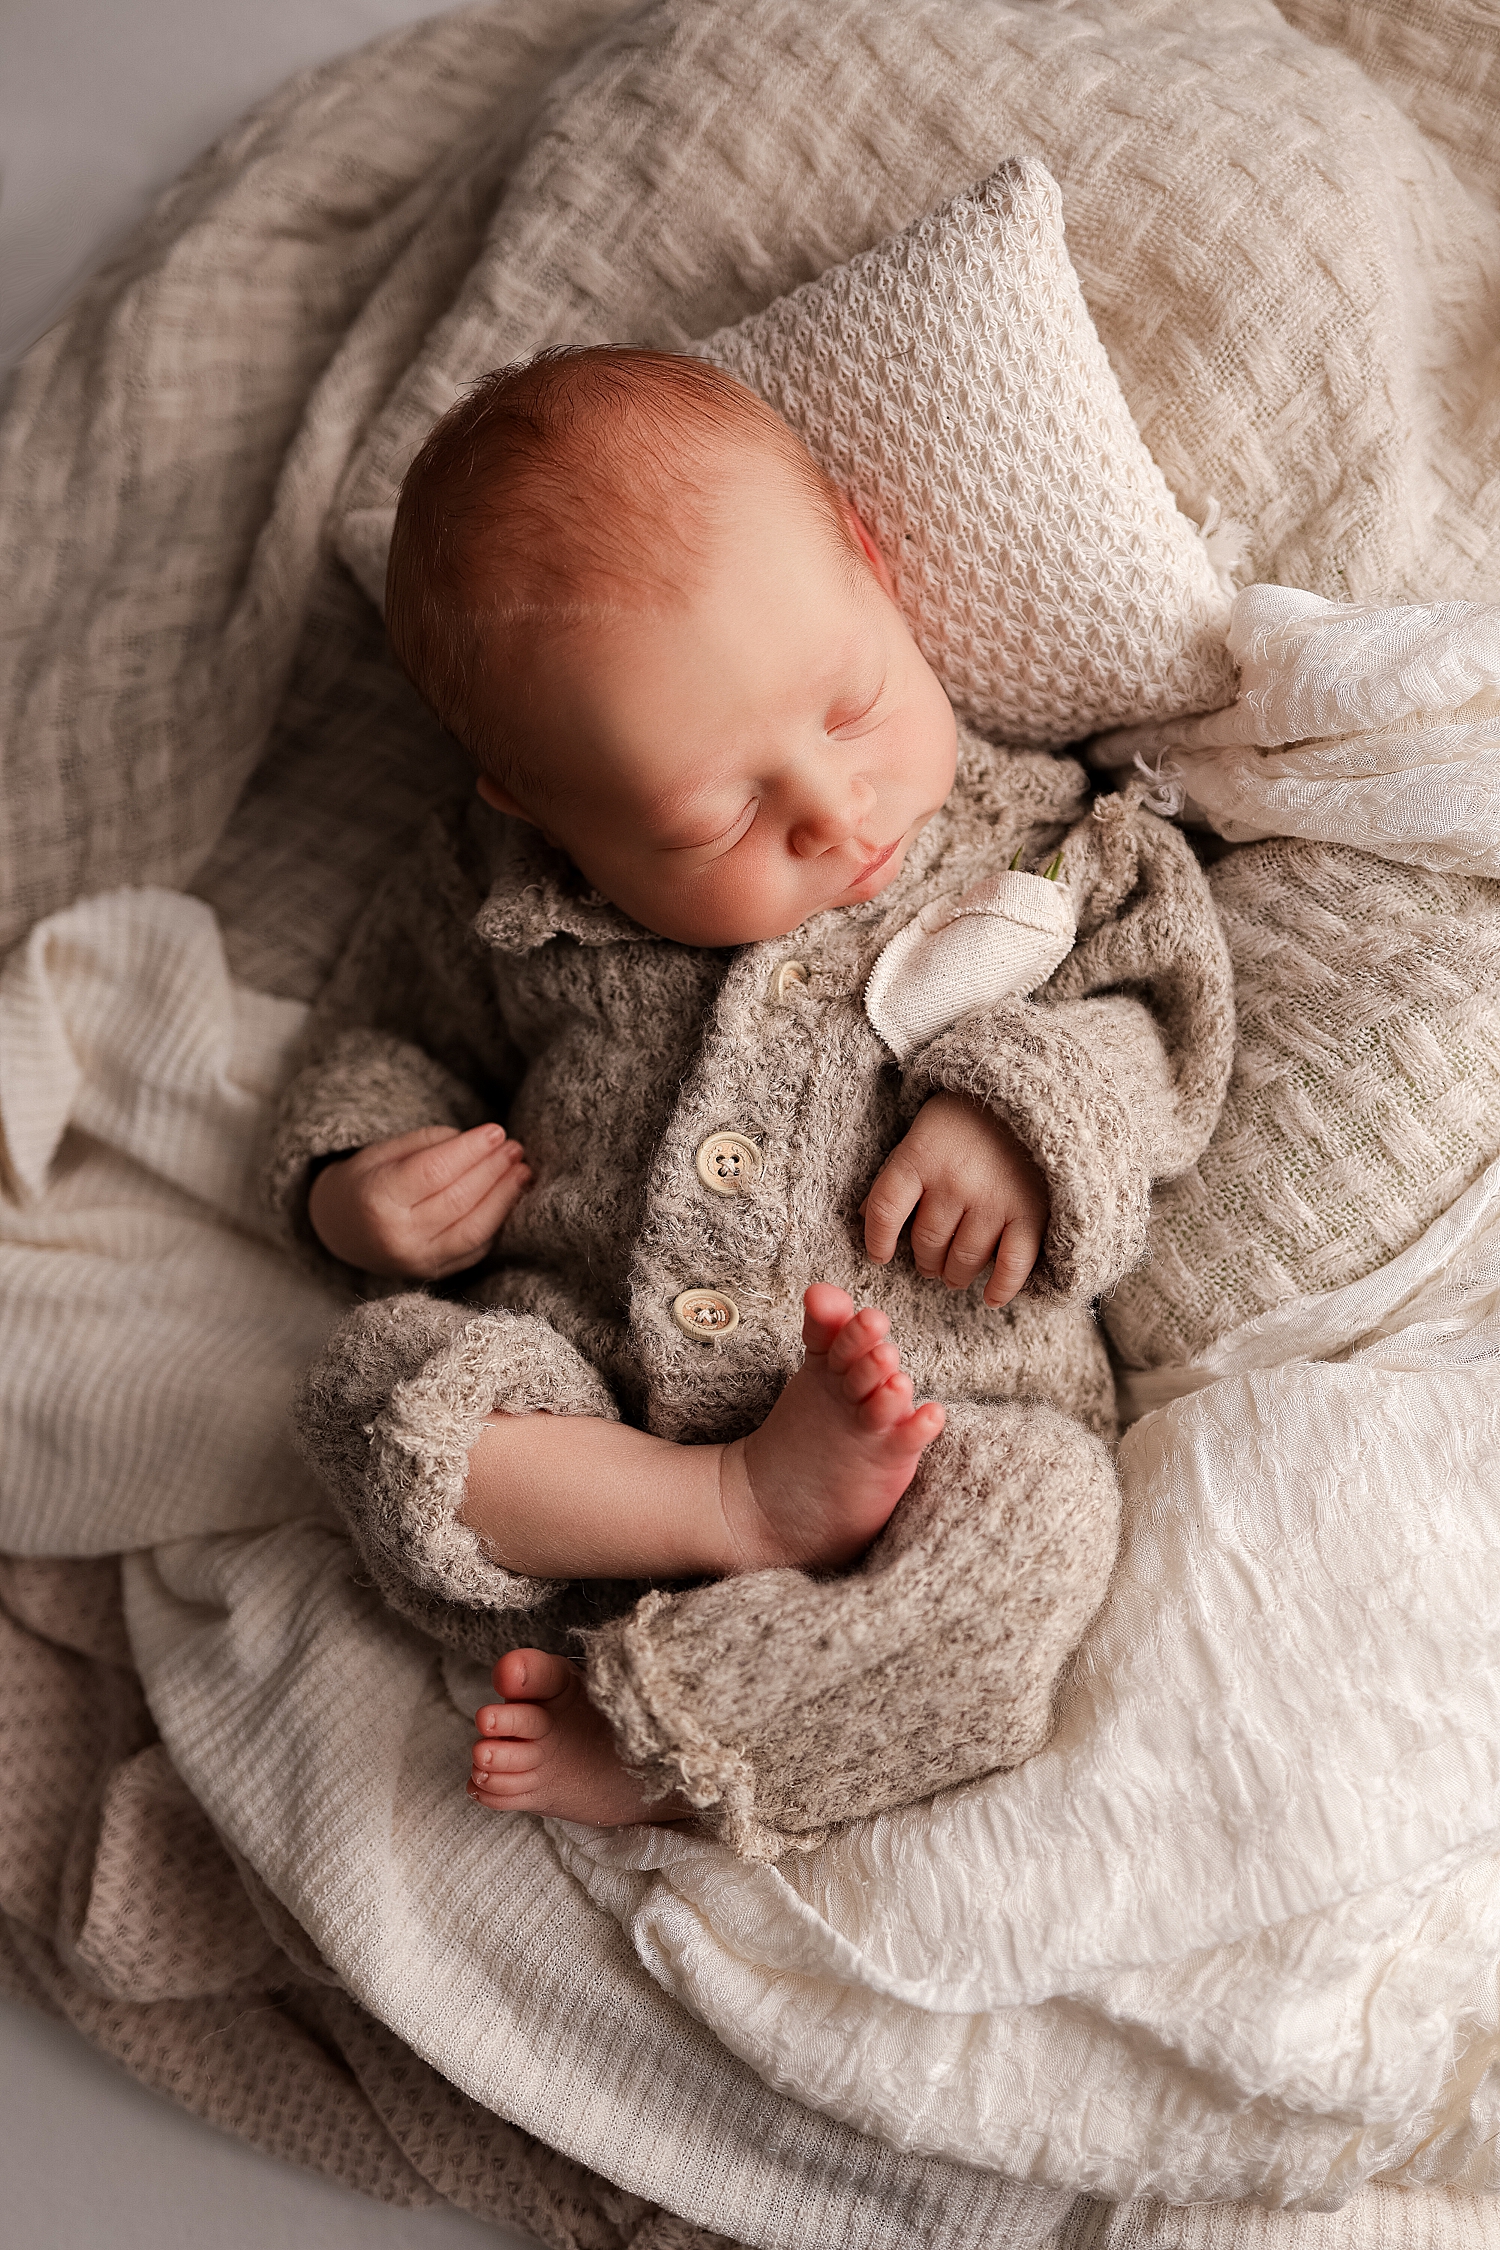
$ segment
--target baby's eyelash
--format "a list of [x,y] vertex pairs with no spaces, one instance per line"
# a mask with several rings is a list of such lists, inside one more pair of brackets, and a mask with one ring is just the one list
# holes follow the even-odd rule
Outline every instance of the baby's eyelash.
[[855,708],[846,708],[835,705],[829,713],[825,722],[825,731],[830,734],[841,732],[846,728],[860,724],[873,715],[880,703],[885,691],[886,682],[883,678],[878,688],[866,698],[862,697]]
[[739,841],[752,824],[759,805],[759,799],[752,799],[743,809],[737,820],[715,837],[688,844],[669,846],[668,849],[679,852],[686,851],[707,852],[730,848]]

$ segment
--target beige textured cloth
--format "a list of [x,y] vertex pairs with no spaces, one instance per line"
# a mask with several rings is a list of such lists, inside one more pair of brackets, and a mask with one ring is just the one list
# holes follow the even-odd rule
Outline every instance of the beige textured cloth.
[[1184,816],[1235,841],[1277,838],[1221,859],[1211,878],[1234,960],[1240,1023],[1232,1092],[1211,1149],[1156,1198],[1149,1260],[1121,1284],[1105,1316],[1128,1369],[1190,1366],[1222,1336],[1282,1305],[1354,1282],[1406,1250],[1500,1150],[1500,604],[1334,605],[1300,590],[1257,585],[1235,598],[1228,641],[1241,667],[1238,698],[1224,710],[1106,737],[1092,747],[1098,764],[1144,766]]
[[[693,2226],[586,2171],[468,2097],[354,2000],[263,1886],[229,1852],[167,1758],[141,1700],[120,1610],[117,1564],[0,1560],[0,1991],[62,2017],[147,2086],[256,2146],[377,2199],[408,2208],[443,2204],[527,2229],[549,2250],[727,2250],[729,2238]],[[1500,2230],[1493,2198],[1369,2187],[1336,2213],[1290,2213],[1237,2204],[1119,2205],[1025,2191],[971,2196],[968,2222],[946,2231],[909,2166],[895,2165],[875,2187],[892,2215],[891,2250],[950,2243],[967,2250],[1323,2250],[1492,2250]],[[743,2238],[822,2250],[869,2239],[849,2217],[846,2187],[804,2204],[768,2184],[763,2205],[775,2231]],[[823,2127],[824,2142],[838,2147],[847,2137]]]
[[[1072,7],[839,0],[813,14],[785,0],[649,8],[569,75],[559,67],[619,6],[533,0],[525,8],[456,10],[288,89],[198,166],[13,376],[1,440],[0,595],[10,627],[0,661],[0,739],[6,744],[0,943],[79,892],[131,880],[178,882],[204,862],[271,734],[307,727],[309,697],[334,706],[364,630],[320,544],[324,513],[369,428],[369,448],[341,489],[341,512],[388,502],[399,465],[466,375],[549,340],[700,337],[884,237],[1012,155],[1037,155],[1057,179],[1085,298],[1146,442],[1190,516],[1215,499],[1251,532],[1247,574],[1363,597],[1483,596],[1497,590],[1485,490],[1497,467],[1488,312],[1500,232],[1434,147],[1345,56],[1302,38],[1266,0],[1084,0]],[[1410,5],[1343,10],[1384,61],[1411,26],[1429,102],[1464,148],[1483,143],[1475,18]],[[367,675],[373,724],[335,726],[322,753],[347,745],[346,781],[433,751],[409,699]],[[263,950],[311,991],[314,933],[280,941],[262,895]],[[325,965],[358,894],[339,877],[316,906]],[[144,402],[188,397],[192,414],[160,416]],[[296,659],[299,709],[277,711]],[[273,854],[287,833],[267,813],[261,831]],[[1392,83],[1413,78],[1409,37]]]
[[1271,838],[1226,854],[1209,875],[1235,968],[1238,1024],[1235,1064],[1225,1109],[1209,1150],[1155,1198],[1149,1259],[1115,1285],[1102,1310],[1108,1333],[1128,1368],[1191,1364],[1214,1340],[1257,1314],[1368,1275],[1410,1245],[1500,1151],[1500,881],[1402,866],[1341,845]]
[[[373,903],[312,1019],[271,1147],[270,1192],[293,1234],[330,1269],[305,1218],[309,1160],[430,1124],[462,1126],[494,1113],[523,1141],[535,1179],[488,1260],[460,1285],[478,1318],[446,1296],[385,1296],[348,1317],[312,1370],[297,1415],[303,1444],[333,1490],[376,1582],[408,1617],[478,1656],[533,1642],[588,1652],[589,1691],[653,1795],[679,1790],[736,1849],[766,1857],[844,1821],[1022,1760],[1046,1737],[1055,1678],[1103,1594],[1116,1542],[1117,1500],[1101,1433],[1113,1435],[1114,1389],[1089,1302],[1142,1251],[1150,1181],[1179,1173],[1208,1142],[1229,1068],[1233,1028],[1227,965],[1203,875],[1182,836],[1117,796],[1078,819],[1084,777],[1073,762],[1000,750],[961,732],[959,781],[887,890],[863,906],[822,913],[778,941],[709,953],[659,940],[585,887],[538,831],[476,808],[456,835],[437,830]],[[801,1292],[820,1278],[887,1312],[919,1393],[943,1398],[950,1416],[888,1528],[850,1573],[762,1572],[677,1592],[527,1579],[496,1567],[460,1517],[470,1447],[496,1409],[621,1418],[678,1443],[724,1442],[757,1427],[801,1361]],[[1003,1312],[920,1278],[905,1245],[884,1269],[865,1259],[858,1205],[925,1098],[946,1089],[979,1101],[1009,1123],[1047,1178],[1050,1218],[1034,1282]],[[1066,890],[1078,941],[1035,998],[1001,997],[937,1025],[897,1072],[864,1004],[871,972],[890,941],[927,909],[962,898],[1016,855],[1060,861],[1056,887],[1024,876],[1053,903]],[[727,1197],[702,1180],[701,1154],[725,1130],[745,1137],[756,1171]],[[692,1290],[716,1292],[737,1323],[720,1338],[684,1333],[676,1310]],[[933,1697],[917,1693],[902,1656],[923,1640],[950,1654]]]

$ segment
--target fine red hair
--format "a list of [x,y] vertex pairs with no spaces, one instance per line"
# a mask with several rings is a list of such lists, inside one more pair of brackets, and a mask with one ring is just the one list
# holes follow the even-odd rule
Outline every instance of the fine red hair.
[[438,422],[412,463],[400,490],[386,579],[386,623],[394,653],[415,686],[484,770],[513,790],[522,773],[527,668],[542,645],[591,620],[680,597],[716,528],[716,500],[729,456],[756,452],[789,468],[851,560],[865,561],[837,490],[784,421],[758,396],[707,362],[666,352],[617,347],[554,350],[483,376]]

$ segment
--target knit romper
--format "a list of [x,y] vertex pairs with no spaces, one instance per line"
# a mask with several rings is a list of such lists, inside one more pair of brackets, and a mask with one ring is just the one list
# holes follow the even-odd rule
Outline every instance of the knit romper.
[[[429,833],[373,900],[314,1015],[276,1126],[268,1192],[303,1252],[331,1268],[306,1219],[313,1160],[428,1125],[503,1120],[535,1175],[487,1258],[451,1282],[398,1292],[337,1269],[364,1292],[308,1375],[296,1413],[301,1441],[336,1497],[364,1566],[395,1608],[443,1641],[489,1660],[510,1646],[545,1645],[578,1657],[624,1760],[652,1793],[680,1792],[734,1849],[765,1858],[859,1817],[1027,1757],[1047,1736],[1054,1682],[1103,1594],[1117,1539],[1113,1382],[1092,1304],[1143,1253],[1151,1181],[1181,1174],[1206,1146],[1228,1082],[1233,1037],[1230,969],[1205,880],[1185,839],[1122,796],[1088,807],[1086,778],[1072,761],[1002,749],[963,732],[956,788],[877,899],[817,914],[785,939],[721,951],[658,939],[597,895],[534,829],[480,807]],[[690,1584],[542,1580],[499,1568],[460,1516],[468,1451],[494,1410],[615,1417],[678,1443],[727,1442],[756,1428],[801,1360],[801,1294],[816,1279],[886,1311],[918,1393],[943,1400],[948,1423],[886,1527],[854,1567],[835,1573],[782,1568]],[[918,1275],[905,1244],[886,1268],[866,1261],[859,1203],[924,1100],[943,1089],[984,1103],[1011,1126],[1046,1176],[1051,1218],[1031,1282],[1001,1311]],[[1078,940],[1041,990],[963,1014],[898,1064],[866,1014],[865,986],[881,948],[926,907],[1021,859],[1035,867],[1060,848]]]

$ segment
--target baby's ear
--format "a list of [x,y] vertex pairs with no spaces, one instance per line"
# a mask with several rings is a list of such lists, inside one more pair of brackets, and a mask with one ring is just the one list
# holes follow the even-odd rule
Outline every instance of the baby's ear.
[[514,796],[499,783],[486,774],[481,773],[477,779],[477,791],[483,801],[501,813],[523,820],[532,825],[537,825]]
[[879,583],[890,598],[895,599],[894,583],[888,565],[854,504],[846,498],[843,503],[848,522]]

